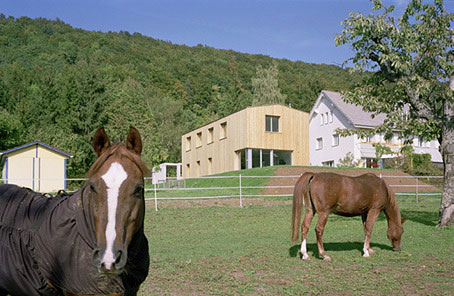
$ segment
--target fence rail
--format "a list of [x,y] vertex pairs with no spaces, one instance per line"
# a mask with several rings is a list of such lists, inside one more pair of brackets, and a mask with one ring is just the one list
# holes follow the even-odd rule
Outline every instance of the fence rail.
[[[240,174],[235,176],[209,176],[196,178],[177,180],[170,180],[166,183],[152,184],[151,178],[145,178],[145,193],[147,201],[154,201],[155,206],[155,210],[158,210],[158,200],[189,200],[239,198],[239,207],[243,207],[243,198],[254,197],[291,197],[293,192],[294,184],[301,175],[285,176],[245,176]],[[394,190],[396,195],[412,195],[416,196],[416,202],[419,202],[419,195],[441,195],[441,181],[437,184],[426,184],[444,180],[442,176],[402,176],[380,175],[380,178],[386,179],[390,187]],[[84,178],[67,178],[65,181],[69,188],[69,192],[77,190],[86,179]],[[265,184],[266,180],[275,179],[279,181],[283,185],[271,185]],[[398,179],[400,183],[394,185],[392,179]],[[409,183],[402,184],[402,180],[409,180]],[[5,183],[6,179],[0,179],[0,182]],[[430,190],[430,192],[424,192],[424,190]]]

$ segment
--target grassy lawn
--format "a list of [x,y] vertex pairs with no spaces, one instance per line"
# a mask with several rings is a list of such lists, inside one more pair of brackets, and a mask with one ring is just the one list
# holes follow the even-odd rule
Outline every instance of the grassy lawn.
[[153,202],[149,201],[145,227],[150,245],[151,266],[149,276],[141,288],[140,295],[290,295],[313,294],[336,295],[453,295],[454,287],[454,228],[446,229],[436,228],[440,198],[420,196],[418,205],[413,197],[397,197],[402,213],[409,218],[404,225],[403,252],[394,253],[386,236],[387,222],[383,214],[376,222],[371,241],[376,253],[369,258],[362,258],[363,233],[360,218],[347,218],[331,215],[326,226],[324,235],[325,249],[333,260],[326,262],[318,258],[314,229],[316,217],[313,222],[308,240],[308,248],[311,261],[303,262],[297,255],[299,245],[290,241],[291,206],[288,200],[271,206],[255,205],[242,208],[234,206],[188,207],[164,207],[155,213]]

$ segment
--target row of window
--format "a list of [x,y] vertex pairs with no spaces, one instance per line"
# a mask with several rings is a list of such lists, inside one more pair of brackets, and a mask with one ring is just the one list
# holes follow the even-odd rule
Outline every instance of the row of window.
[[[209,175],[213,174],[212,173],[212,157],[208,157],[210,158],[207,158],[207,170],[206,174]],[[197,177],[201,175],[200,169],[201,165],[201,161],[199,160],[195,163],[196,165],[195,170],[195,176],[197,176]],[[187,176],[188,178],[191,167],[191,166],[188,162],[186,165],[186,178]]]
[[[227,138],[227,122],[224,122],[220,124],[219,135],[219,139],[221,140]],[[207,144],[213,143],[214,141],[214,127],[210,127],[207,131]],[[196,144],[195,142],[196,147],[198,147],[202,146],[202,131],[201,131],[196,134]],[[185,146],[187,151],[191,150],[192,141],[192,137],[187,135],[186,140],[186,144]]]
[[[414,140],[414,146],[417,147],[421,147],[430,148],[431,146],[431,142],[429,141],[425,141],[421,138],[418,138]],[[332,137],[332,147],[339,146],[339,134],[333,134]],[[324,149],[323,148],[323,139],[323,137],[316,138],[316,150]],[[374,136],[367,136],[361,139],[364,142],[374,142],[376,136],[379,137],[378,135]],[[396,142],[395,141],[393,136],[392,143]],[[381,139],[376,139],[379,140]]]
[[333,112],[331,111],[329,112],[321,113],[320,116],[320,121],[321,119],[320,125],[325,125],[333,122]]
[[[360,139],[362,141],[360,142],[370,143],[379,142],[377,143],[397,144],[403,144],[403,140],[398,137],[399,136],[395,135],[390,139],[385,139],[384,135],[375,134],[377,135],[366,136]],[[413,146],[416,147],[421,147],[430,148],[431,146],[431,141],[425,141],[422,137],[418,137],[418,138],[413,139]]]
[[[339,134],[333,134],[332,137],[332,147],[339,146]],[[323,138],[321,137],[316,139],[316,149],[318,150],[323,149]]]
[[[279,116],[265,115],[265,132],[279,132]],[[227,121],[220,124],[220,129],[219,139],[221,140],[227,138]],[[214,142],[214,127],[210,127],[207,131],[206,140],[206,144],[210,144]],[[203,139],[202,130],[196,134],[195,143],[196,148],[202,146],[202,137]],[[186,144],[185,146],[187,151],[191,150],[192,140],[192,136],[186,136]]]

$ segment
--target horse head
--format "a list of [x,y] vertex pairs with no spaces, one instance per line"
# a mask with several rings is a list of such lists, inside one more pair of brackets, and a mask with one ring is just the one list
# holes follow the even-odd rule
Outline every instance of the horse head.
[[404,231],[402,225],[405,221],[406,221],[407,217],[404,217],[401,221],[400,223],[392,223],[394,224],[389,223],[388,227],[387,236],[391,243],[394,251],[401,251],[401,238]]
[[142,142],[139,132],[131,126],[126,143],[117,143],[111,144],[108,137],[103,128],[99,128],[96,132],[93,141],[93,147],[98,157],[88,173],[87,191],[89,190],[91,208],[96,236],[96,247],[93,254],[93,262],[101,273],[117,274],[122,273],[127,262],[127,255],[128,247],[133,237],[143,226],[145,210],[144,191],[144,174],[149,172],[140,157],[142,150]]

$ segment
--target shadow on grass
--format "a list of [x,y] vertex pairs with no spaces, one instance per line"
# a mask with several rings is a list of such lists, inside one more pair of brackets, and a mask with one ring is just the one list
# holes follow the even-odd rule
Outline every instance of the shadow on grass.
[[[324,247],[326,252],[347,251],[354,250],[358,250],[358,252],[362,254],[364,242],[335,242],[331,243],[324,243]],[[391,245],[387,245],[376,243],[371,242],[369,246],[373,249],[377,249],[388,250],[393,251]],[[316,258],[322,258],[318,254],[317,243],[307,244],[307,249],[308,253],[312,253],[316,255]],[[289,250],[289,257],[295,257],[299,256],[300,245],[293,245]]]
[[[433,212],[427,211],[422,211],[402,210],[401,208],[401,214],[402,218],[406,216],[408,220],[421,224],[429,226],[436,226],[438,222],[438,212],[434,211]],[[343,221],[347,219],[353,219],[334,215],[330,215],[329,218],[331,222],[336,221]],[[377,222],[386,221],[387,219],[383,211],[382,211],[376,221]],[[360,222],[359,218],[354,217],[359,220]]]
[[436,212],[420,211],[414,211],[403,210],[401,213],[402,217],[407,216],[407,219],[414,222],[429,226],[436,226],[438,222],[438,213]]

